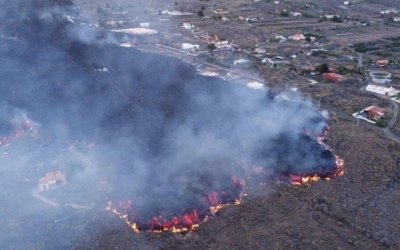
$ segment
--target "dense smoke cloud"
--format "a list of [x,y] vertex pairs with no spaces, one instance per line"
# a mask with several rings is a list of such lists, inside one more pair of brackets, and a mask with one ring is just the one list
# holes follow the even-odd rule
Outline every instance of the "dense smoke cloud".
[[[25,122],[28,118],[35,126],[23,128],[24,135],[11,141],[10,151],[13,143],[29,147],[23,152],[29,152],[16,168],[21,173],[35,164],[40,164],[30,178],[34,179],[53,169],[62,169],[71,183],[80,181],[89,176],[95,176],[108,182],[108,196],[115,200],[138,196],[146,197],[140,201],[147,209],[151,208],[156,211],[167,205],[177,210],[202,196],[206,191],[223,189],[230,185],[230,174],[243,178],[253,165],[262,166],[274,174],[307,173],[334,166],[334,156],[305,133],[304,129],[321,132],[326,128],[320,113],[303,102],[288,101],[263,91],[254,91],[240,85],[197,75],[193,68],[174,59],[159,55],[142,53],[132,48],[128,49],[105,43],[104,36],[98,36],[94,30],[80,28],[67,20],[66,15],[71,8],[70,1],[43,1],[27,2],[18,18],[11,18],[17,10],[21,12],[20,3],[6,3],[7,9],[0,17],[8,23],[3,23],[0,44],[1,65],[0,70],[1,81],[0,90],[1,105],[0,134],[7,137],[15,127],[15,120],[22,115]],[[2,157],[2,171],[9,173],[10,157]],[[68,151],[70,145],[84,145],[79,153]]]

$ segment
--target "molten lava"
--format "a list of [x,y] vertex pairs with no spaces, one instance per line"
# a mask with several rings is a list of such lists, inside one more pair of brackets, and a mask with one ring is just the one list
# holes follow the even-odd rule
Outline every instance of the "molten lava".
[[[247,195],[245,192],[246,188],[245,181],[233,175],[231,175],[231,186],[229,190],[211,191],[206,192],[202,200],[195,205],[183,208],[177,213],[172,213],[165,211],[158,211],[148,220],[141,218],[144,209],[136,205],[134,200],[121,200],[115,204],[109,200],[106,210],[111,211],[123,219],[136,232],[145,231],[158,233],[168,231],[175,233],[181,233],[193,230],[213,216],[221,209],[229,205],[239,205],[243,196]],[[329,180],[344,174],[344,162],[339,156],[334,156],[335,160],[335,164],[329,169],[322,168],[314,170],[314,172],[300,173],[280,173],[274,174],[270,169],[260,166],[253,166],[250,171],[249,177],[255,177],[263,179],[267,181],[278,183],[286,183],[293,186],[308,185],[313,181],[324,180]],[[331,153],[331,151],[325,143],[325,138],[328,128],[322,133],[315,132],[313,133],[309,130],[305,129],[304,134],[314,139]],[[261,181],[260,185],[266,184]],[[135,200],[139,202],[140,197]]]
[[[240,201],[243,195],[245,185],[244,181],[232,175],[231,178],[232,183],[230,190],[214,191],[207,192],[202,200],[199,202],[197,207],[190,207],[184,208],[176,214],[169,214],[165,211],[160,211],[149,220],[143,221],[140,215],[144,213],[143,209],[135,206],[135,200],[119,201],[117,205],[114,207],[112,201],[108,201],[108,205],[106,209],[112,212],[122,218],[136,232],[144,231],[155,232],[157,233],[167,231],[175,233],[187,232],[194,229],[209,218],[213,216],[222,208],[230,204],[236,205],[240,204]],[[138,201],[141,198],[137,198]]]

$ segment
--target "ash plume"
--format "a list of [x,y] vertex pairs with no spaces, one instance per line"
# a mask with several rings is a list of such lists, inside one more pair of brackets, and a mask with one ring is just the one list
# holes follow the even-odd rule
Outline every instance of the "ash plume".
[[[144,217],[151,218],[155,212],[164,209],[173,214],[183,207],[197,204],[207,191],[223,190],[231,185],[231,174],[243,178],[254,165],[263,166],[273,174],[306,173],[329,170],[335,163],[334,155],[303,131],[323,132],[326,126],[320,113],[303,102],[287,101],[268,92],[251,90],[241,85],[198,75],[193,67],[175,59],[160,55],[143,53],[133,48],[124,48],[109,44],[94,30],[80,28],[66,19],[67,11],[74,11],[71,1],[42,1],[30,2],[24,6],[25,2],[10,3],[0,19],[8,21],[2,23],[0,43],[1,66],[0,105],[0,134],[9,135],[13,125],[8,118],[22,113],[37,125],[34,138],[29,136],[30,127],[26,129],[27,136],[15,141],[15,145],[25,145],[28,159],[19,161],[18,172],[22,173],[33,164],[42,163],[43,168],[31,174],[36,177],[59,166],[69,173],[68,179],[72,182],[91,175],[107,180],[108,186],[107,196],[114,201],[141,196],[136,205],[146,210]],[[69,142],[94,144],[78,154],[67,153]],[[10,157],[2,157],[3,172],[10,172]],[[79,165],[79,170],[70,170],[72,164]],[[12,18],[21,8],[19,18]],[[11,146],[9,150],[22,150]]]

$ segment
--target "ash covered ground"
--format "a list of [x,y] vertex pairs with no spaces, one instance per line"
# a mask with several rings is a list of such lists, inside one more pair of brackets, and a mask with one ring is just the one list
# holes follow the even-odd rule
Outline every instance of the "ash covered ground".
[[[90,179],[95,182],[105,181],[106,191],[97,190],[97,186],[85,190],[89,195],[87,202],[97,201],[98,208],[91,212],[103,216],[106,198],[116,201],[140,196],[139,213],[145,221],[161,210],[173,215],[189,206],[202,206],[201,200],[207,193],[231,188],[231,174],[243,179],[254,165],[264,167],[272,174],[325,173],[334,167],[335,159],[332,153],[318,143],[314,137],[305,134],[304,130],[320,133],[324,131],[326,125],[320,113],[305,103],[287,101],[267,92],[253,90],[217,79],[198,76],[193,68],[174,59],[140,52],[110,44],[113,38],[108,34],[99,34],[93,30],[79,27],[67,21],[65,16],[73,5],[68,1],[56,2],[41,1],[20,6],[9,4],[2,18],[9,20],[2,24],[2,35],[0,43],[0,54],[2,58],[0,95],[1,99],[1,134],[9,139],[2,148],[1,169],[4,178],[2,200],[4,205],[2,216],[6,222],[6,229],[27,220],[31,222],[19,235],[29,235],[27,243],[16,235],[4,234],[0,246],[21,249],[49,249],[70,247],[80,240],[79,233],[64,234],[67,227],[49,222],[42,204],[27,207],[32,198],[26,197],[35,185],[35,179],[54,169],[63,169],[72,184]],[[79,145],[91,145],[76,153],[71,152],[70,145]],[[23,11],[19,18],[11,18],[16,9]],[[81,214],[74,219],[85,223],[85,217]],[[39,226],[41,230],[31,233],[35,226]]]

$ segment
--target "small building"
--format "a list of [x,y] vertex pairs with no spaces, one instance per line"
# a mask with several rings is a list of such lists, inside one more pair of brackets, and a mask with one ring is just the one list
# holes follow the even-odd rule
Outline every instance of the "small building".
[[296,17],[300,17],[303,15],[299,12],[291,12],[291,14],[290,12],[291,16]]
[[400,22],[400,17],[394,17],[393,20],[395,22]]
[[199,49],[200,45],[196,44],[184,43],[183,42],[181,48],[184,50],[188,50]]
[[298,33],[296,34],[295,34],[289,38],[293,39],[291,40],[296,40],[297,41],[306,39],[304,38],[306,37],[302,34]]
[[277,36],[275,36],[275,39],[279,39],[279,42],[283,42],[287,41],[287,38],[281,35]]
[[214,10],[214,13],[219,14],[226,14],[230,12],[221,8],[217,8],[219,9]]
[[376,65],[381,66],[385,66],[389,64],[389,60],[385,59],[380,59],[382,60],[377,60],[376,63]]
[[246,83],[248,84],[246,86],[249,88],[258,90],[256,89],[263,89],[265,88],[264,84],[260,83],[255,81],[255,82]]
[[399,12],[394,9],[390,9],[388,10],[380,11],[381,14],[396,14]]
[[322,77],[326,78],[330,80],[336,81],[340,81],[340,80],[344,79],[344,76],[340,75],[341,74],[331,73],[324,73],[323,72]]
[[49,189],[54,188],[68,184],[67,183],[64,173],[63,175],[61,172],[62,171],[52,171],[54,172],[49,172],[45,174],[45,176],[39,179],[38,184],[38,190],[39,192],[48,190]]
[[263,54],[267,51],[265,49],[257,48],[255,48],[254,53],[259,54]]
[[241,64],[249,62],[249,60],[243,59],[237,59],[239,60],[235,60],[233,63],[234,65]]
[[372,106],[365,108],[363,111],[368,113],[368,116],[372,117],[377,120],[378,120],[385,116],[386,112],[386,110],[377,106]]
[[335,17],[341,17],[337,14],[329,14],[325,15],[325,18],[329,19],[333,19]]
[[194,28],[194,25],[189,24],[191,23],[185,22],[184,21],[183,26],[185,29],[190,29]]
[[227,41],[219,41],[221,42],[216,42],[215,45],[216,48],[221,49],[231,49],[232,47],[231,43]]
[[389,88],[376,85],[370,85],[372,84],[368,85],[367,84],[366,91],[367,91],[383,95],[393,96],[397,95],[400,91],[393,88],[392,86],[390,87]]
[[230,20],[226,17],[224,16],[222,16],[221,18],[221,22],[222,21],[226,22]]
[[151,24],[147,22],[143,22],[138,25],[141,27],[149,27],[150,25]]

